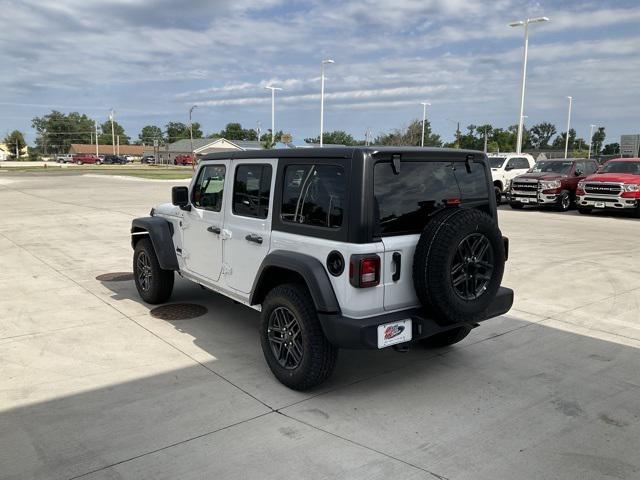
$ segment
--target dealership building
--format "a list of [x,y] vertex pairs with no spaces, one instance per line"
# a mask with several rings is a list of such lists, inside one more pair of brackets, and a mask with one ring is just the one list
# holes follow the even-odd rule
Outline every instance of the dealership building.
[[633,135],[622,135],[620,143],[620,153],[622,157],[631,157],[635,158],[640,156],[640,134],[635,134]]

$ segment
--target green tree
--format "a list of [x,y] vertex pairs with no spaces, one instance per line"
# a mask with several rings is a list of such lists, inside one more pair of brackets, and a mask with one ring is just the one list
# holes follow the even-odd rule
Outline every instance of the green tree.
[[[344,131],[340,130],[328,132],[323,132],[323,144],[329,144],[351,146],[359,144],[351,135]],[[304,141],[308,143],[319,144],[319,136],[311,138],[306,138]]]
[[[189,125],[181,122],[174,122],[172,121],[167,124],[165,128],[166,130],[166,142],[172,143],[182,139],[190,139],[190,130]],[[203,138],[203,133],[200,125],[197,121],[192,123],[193,135],[193,139]]]
[[[419,120],[413,120],[406,129],[395,129],[388,133],[379,135],[374,141],[374,145],[389,146],[421,146],[422,122]],[[442,146],[442,141],[439,135],[432,133],[430,122],[427,120],[425,123],[425,131],[424,146]]]
[[602,151],[603,156],[604,155],[612,155],[619,154],[620,152],[620,144],[618,143],[611,143],[606,145],[605,145]]
[[549,141],[557,132],[555,125],[548,122],[543,122],[533,126],[530,131],[531,139],[532,146],[537,149],[544,149],[549,147]]
[[[553,140],[553,147],[559,149],[564,149],[566,140],[566,132],[562,132]],[[572,128],[569,131],[569,136],[568,149],[573,151],[576,138],[576,130]]]
[[605,131],[605,127],[599,127],[593,135],[591,140],[592,142],[592,150],[596,155],[601,153],[602,149],[606,136]]
[[153,144],[154,140],[158,139],[161,143],[164,139],[163,133],[160,127],[153,125],[148,125],[143,127],[138,137],[138,144]]
[[17,160],[21,154],[23,148],[27,146],[23,134],[19,130],[15,130],[10,133],[4,138],[3,142],[11,152],[11,159]]
[[86,144],[91,143],[92,135],[95,131],[95,122],[85,115],[77,112],[72,112],[67,114],[57,111],[54,111],[41,117],[36,117],[32,119],[32,126],[36,131],[36,137],[35,144],[44,154],[51,153],[67,153],[72,143],[82,143]]
[[266,133],[262,134],[260,138],[260,143],[261,141],[263,148],[270,149],[274,147],[275,143],[280,142],[283,134],[284,134],[282,130],[276,131],[274,137],[274,141],[272,141],[271,130],[272,129],[268,129]]
[[130,142],[130,137],[126,135],[123,127],[115,121],[113,123],[113,132],[115,136],[115,142],[113,142],[112,133],[112,124],[110,120],[106,120],[103,124],[100,125],[100,129],[101,133],[98,137],[98,143],[102,145],[110,145],[119,143],[121,145],[128,145]]
[[223,130],[219,132],[218,136],[230,140],[258,140],[257,134],[256,130],[252,129],[246,129],[242,128],[241,124],[236,122],[232,122],[227,124]]

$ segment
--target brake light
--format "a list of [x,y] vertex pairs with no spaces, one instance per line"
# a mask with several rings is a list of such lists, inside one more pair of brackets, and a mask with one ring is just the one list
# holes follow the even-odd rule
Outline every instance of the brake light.
[[364,288],[376,286],[380,283],[380,256],[373,254],[367,254],[365,255],[352,255],[349,268],[350,278],[350,283],[357,288]]

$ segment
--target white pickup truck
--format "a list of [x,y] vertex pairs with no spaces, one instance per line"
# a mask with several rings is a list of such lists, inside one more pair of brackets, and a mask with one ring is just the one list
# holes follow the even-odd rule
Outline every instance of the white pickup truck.
[[526,172],[535,165],[535,159],[529,154],[505,153],[497,153],[495,154],[488,154],[488,158],[491,169],[492,178],[496,197],[496,202],[499,206],[503,195],[507,193],[510,181],[514,178]]

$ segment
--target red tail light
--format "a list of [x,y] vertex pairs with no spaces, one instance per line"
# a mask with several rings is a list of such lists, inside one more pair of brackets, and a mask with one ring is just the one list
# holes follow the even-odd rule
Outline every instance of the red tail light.
[[350,283],[357,288],[364,288],[376,286],[380,283],[380,256],[368,254],[366,255],[352,255],[350,261],[349,274],[350,272]]

